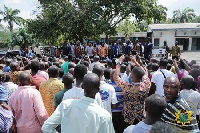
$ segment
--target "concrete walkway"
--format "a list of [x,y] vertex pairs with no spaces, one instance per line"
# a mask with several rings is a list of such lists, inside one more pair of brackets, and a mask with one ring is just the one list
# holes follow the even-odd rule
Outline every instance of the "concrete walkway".
[[181,55],[181,57],[185,59],[190,62],[190,61],[195,60],[200,64],[200,51],[195,51],[197,52],[183,52]]

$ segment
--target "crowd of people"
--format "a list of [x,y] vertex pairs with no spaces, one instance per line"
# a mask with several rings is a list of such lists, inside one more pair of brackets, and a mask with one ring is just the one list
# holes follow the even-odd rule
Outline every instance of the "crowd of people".
[[[25,55],[11,58],[5,57],[1,59],[0,86],[0,132],[5,133],[81,133],[180,133],[184,132],[199,133],[200,101],[200,65],[194,61],[189,62],[184,59],[180,58],[180,49],[176,43],[170,51],[166,49],[166,55],[159,60],[151,57],[152,44],[148,37],[146,42],[143,46],[137,39],[134,44],[127,41],[126,45],[121,48],[123,46],[119,43],[112,44],[113,51],[109,50],[111,46],[103,43],[99,46],[95,46],[90,43],[86,46],[82,48],[79,40],[73,48],[65,42],[61,51],[55,51],[55,55],[51,56],[43,56],[36,45],[30,56]],[[168,53],[172,54],[172,59],[168,57]]]

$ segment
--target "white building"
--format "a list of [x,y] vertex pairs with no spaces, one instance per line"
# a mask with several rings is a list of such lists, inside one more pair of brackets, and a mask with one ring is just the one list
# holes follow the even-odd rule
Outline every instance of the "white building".
[[200,50],[200,23],[182,23],[178,24],[152,24],[148,26],[148,33],[151,33],[152,41],[152,42],[154,45],[155,46],[163,46],[164,43],[162,42],[166,41],[168,46],[171,47],[175,44],[175,41],[178,41],[180,46],[182,50]]

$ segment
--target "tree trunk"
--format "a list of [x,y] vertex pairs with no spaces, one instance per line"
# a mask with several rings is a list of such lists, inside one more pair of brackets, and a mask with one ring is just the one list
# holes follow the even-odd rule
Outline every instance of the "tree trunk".
[[106,33],[106,44],[109,44],[109,37]]

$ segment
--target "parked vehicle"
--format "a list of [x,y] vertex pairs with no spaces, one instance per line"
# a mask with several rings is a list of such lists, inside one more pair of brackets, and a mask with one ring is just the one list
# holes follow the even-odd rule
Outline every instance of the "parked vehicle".
[[0,58],[6,55],[6,52],[2,50],[0,50]]
[[22,55],[21,54],[20,50],[8,50],[6,54],[7,57],[14,57]]

